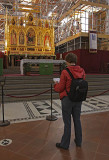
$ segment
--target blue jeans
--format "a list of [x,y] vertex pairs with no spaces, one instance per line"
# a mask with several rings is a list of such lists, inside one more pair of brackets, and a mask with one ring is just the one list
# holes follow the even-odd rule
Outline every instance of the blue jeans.
[[82,141],[82,131],[80,117],[81,112],[81,108],[82,102],[75,102],[69,101],[71,100],[67,97],[65,97],[61,100],[62,106],[62,113],[64,125],[64,133],[61,140],[61,146],[68,148],[70,143],[71,133],[71,114],[73,119],[74,124],[75,134],[76,143],[79,145],[81,145]]

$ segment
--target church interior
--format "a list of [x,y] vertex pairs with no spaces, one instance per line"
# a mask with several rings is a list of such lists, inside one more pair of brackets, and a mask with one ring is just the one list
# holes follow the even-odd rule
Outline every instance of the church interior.
[[[0,0],[0,159],[3,160],[60,160],[109,160],[109,89],[109,0]],[[88,90],[87,99],[82,102],[81,116],[82,132],[82,143],[81,147],[75,146],[75,131],[73,121],[71,123],[71,142],[68,150],[61,149],[56,147],[56,143],[60,142],[64,127],[62,115],[62,110],[61,101],[59,97],[59,93],[55,92],[53,78],[59,79],[63,69],[65,69],[65,59],[66,55],[73,52],[77,57],[77,65],[81,66],[85,71],[88,84]]]

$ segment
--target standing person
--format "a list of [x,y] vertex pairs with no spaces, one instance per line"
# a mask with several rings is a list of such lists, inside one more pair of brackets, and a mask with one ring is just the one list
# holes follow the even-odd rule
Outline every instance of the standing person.
[[[73,119],[75,132],[75,137],[74,141],[77,147],[81,147],[82,139],[82,131],[80,117],[81,112],[81,108],[82,102],[72,102],[67,95],[66,91],[68,92],[70,91],[70,87],[72,79],[67,71],[68,70],[63,70],[60,77],[60,83],[56,82],[54,86],[54,90],[59,93],[61,101],[62,107],[62,113],[64,125],[64,133],[63,135],[60,143],[56,143],[56,147],[66,149],[70,148],[69,147],[71,135],[71,114]],[[65,58],[67,67],[70,71],[76,80],[76,78],[81,78],[85,79],[85,73],[84,69],[77,65],[76,66],[77,60],[77,56],[74,54],[72,53],[68,53]]]

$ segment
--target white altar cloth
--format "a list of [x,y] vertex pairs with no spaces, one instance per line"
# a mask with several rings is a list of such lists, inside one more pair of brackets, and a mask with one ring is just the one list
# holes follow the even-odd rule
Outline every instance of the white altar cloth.
[[38,64],[43,63],[50,63],[57,64],[61,64],[65,62],[65,60],[60,60],[46,59],[22,59],[20,62],[20,71],[22,76],[23,74],[23,64],[26,63],[30,63],[33,64],[31,63],[35,64],[34,63]]

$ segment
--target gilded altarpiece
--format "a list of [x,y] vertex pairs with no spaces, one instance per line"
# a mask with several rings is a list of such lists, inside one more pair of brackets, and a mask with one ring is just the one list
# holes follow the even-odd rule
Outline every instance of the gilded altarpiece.
[[54,50],[55,52],[54,43],[54,32],[53,23],[54,22],[40,19],[35,19],[32,14],[33,13],[29,13],[27,17],[21,17],[20,19],[17,17],[11,17],[11,21],[9,16],[8,22],[6,27],[8,32],[7,33],[6,39],[7,43],[7,46],[5,46],[5,49],[7,53],[7,55],[30,55],[35,56],[39,55],[48,56],[54,56]]

